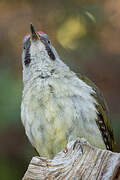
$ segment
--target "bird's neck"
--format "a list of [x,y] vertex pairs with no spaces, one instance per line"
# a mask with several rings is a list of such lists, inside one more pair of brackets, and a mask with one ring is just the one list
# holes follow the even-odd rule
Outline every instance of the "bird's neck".
[[64,72],[66,75],[68,71],[70,71],[69,67],[65,64],[59,59],[57,59],[54,61],[53,61],[46,56],[47,57],[39,56],[41,57],[37,56],[39,57],[32,57],[32,58],[29,69],[27,70],[29,71],[24,71],[24,68],[23,71],[23,79],[24,85],[25,85],[30,82],[34,81],[34,79],[38,78],[45,79],[43,78],[48,78],[54,75],[55,73],[55,77],[59,76],[57,77],[63,76]]

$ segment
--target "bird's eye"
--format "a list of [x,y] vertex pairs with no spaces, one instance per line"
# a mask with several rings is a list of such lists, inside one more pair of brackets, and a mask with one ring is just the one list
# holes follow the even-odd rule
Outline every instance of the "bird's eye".
[[48,40],[48,44],[50,44],[50,40]]

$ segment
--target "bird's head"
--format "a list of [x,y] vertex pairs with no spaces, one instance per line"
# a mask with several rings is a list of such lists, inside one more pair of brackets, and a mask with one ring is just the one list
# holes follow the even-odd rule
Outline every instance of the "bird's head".
[[34,73],[36,69],[42,72],[42,71],[46,71],[46,73],[48,69],[49,70],[50,66],[52,69],[54,65],[55,66],[56,63],[60,64],[59,57],[56,51],[52,45],[49,38],[45,33],[41,32],[36,32],[33,25],[31,23],[30,28],[30,33],[29,33],[24,37],[23,44],[22,64],[23,66],[23,80],[26,79],[28,79],[31,74],[35,74]]

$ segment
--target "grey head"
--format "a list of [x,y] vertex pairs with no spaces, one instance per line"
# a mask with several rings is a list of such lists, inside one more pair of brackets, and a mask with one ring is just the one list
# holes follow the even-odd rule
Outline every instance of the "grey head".
[[[54,52],[53,46],[52,46],[49,38],[48,35],[42,32],[35,32],[35,30],[32,24],[30,26],[31,34],[30,36],[30,32],[29,34],[28,32],[24,38],[23,43],[23,49],[25,50],[23,50],[25,57],[24,56],[24,61],[23,63],[27,66],[29,65],[31,61],[30,56],[31,55],[33,54],[30,54],[30,48],[32,44],[39,44],[40,46],[41,42],[43,44],[45,49],[49,56],[51,60],[55,60],[56,59],[55,54],[56,56],[56,52]],[[41,50],[43,50],[42,46],[41,45]],[[37,45],[36,48],[37,50]]]
[[24,37],[23,44],[22,64],[23,68],[23,81],[29,80],[31,75],[35,73],[34,72],[39,70],[40,72],[45,73],[41,71],[43,71],[47,72],[50,68],[52,70],[54,66],[59,65],[65,66],[65,64],[60,60],[58,55],[55,49],[52,45],[48,36],[48,35],[42,32],[36,32],[33,25],[31,23],[30,28],[30,33],[29,33]]

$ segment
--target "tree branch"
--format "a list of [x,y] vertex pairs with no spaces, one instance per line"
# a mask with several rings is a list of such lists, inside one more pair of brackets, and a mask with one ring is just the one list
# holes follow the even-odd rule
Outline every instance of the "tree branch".
[[[103,150],[96,148],[92,146],[84,139],[79,139],[79,137],[76,141],[72,141],[67,145],[67,150],[66,152],[62,151],[55,156],[53,160],[50,160],[46,158],[38,157],[33,157],[25,174],[23,178],[23,180],[52,180],[56,179],[63,180],[112,180],[120,180],[120,154],[118,153],[114,153],[107,150]],[[75,142],[76,142],[75,148],[74,145]]]

